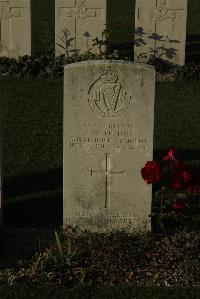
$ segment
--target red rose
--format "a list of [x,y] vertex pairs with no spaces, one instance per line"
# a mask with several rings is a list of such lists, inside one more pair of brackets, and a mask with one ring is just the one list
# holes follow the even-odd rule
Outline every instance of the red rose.
[[157,162],[153,161],[148,161],[145,165],[145,167],[141,169],[141,172],[142,178],[147,182],[145,183],[150,184],[155,183],[159,181],[161,176],[161,170],[160,166]]
[[186,209],[186,205],[184,201],[180,200],[175,201],[172,205],[172,208],[177,212],[181,212]]
[[165,161],[170,160],[176,160],[176,149],[171,149],[171,151],[170,149],[167,155],[168,156],[163,157],[164,162]]
[[184,171],[182,174],[183,181],[186,183],[188,183],[191,179],[191,175],[189,171]]
[[184,188],[184,184],[186,184],[190,182],[191,178],[191,174],[189,170],[189,166],[187,164],[183,163],[182,162],[177,160],[174,165],[173,168],[172,173],[173,171],[173,177],[174,181],[173,188],[176,189],[181,189],[181,186],[179,187],[175,187],[178,186],[178,181],[180,186],[181,184],[183,189]]
[[196,193],[200,192],[200,187],[195,185],[191,185],[188,187],[188,191],[191,193]]
[[176,180],[175,181],[173,184],[173,189],[176,190],[182,189],[182,185],[180,181]]

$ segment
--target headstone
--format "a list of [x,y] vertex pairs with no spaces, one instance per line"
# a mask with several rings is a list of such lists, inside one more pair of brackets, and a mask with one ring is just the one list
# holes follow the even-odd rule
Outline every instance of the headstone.
[[4,56],[16,58],[19,56],[27,55],[31,55],[31,28],[30,5],[30,0],[0,0],[0,56]]
[[97,47],[93,46],[94,41],[93,40],[97,38],[102,40],[102,33],[105,29],[106,19],[106,0],[55,0],[55,46],[57,55],[62,54],[66,54],[70,56],[75,52],[78,53],[84,53],[88,51],[98,53],[99,51]]
[[134,51],[135,61],[145,62],[150,57],[155,55],[155,56],[179,65],[185,65],[186,26],[187,18],[187,0],[136,0],[135,21],[135,44]]
[[65,67],[64,80],[64,177],[63,224],[77,225],[82,229],[100,232],[116,229],[130,231],[135,229],[150,230],[150,220],[148,216],[151,211],[151,187],[146,185],[141,177],[141,169],[145,163],[153,158],[153,138],[155,77],[154,70],[151,66],[138,65],[130,62],[120,61],[89,61],[69,65]]

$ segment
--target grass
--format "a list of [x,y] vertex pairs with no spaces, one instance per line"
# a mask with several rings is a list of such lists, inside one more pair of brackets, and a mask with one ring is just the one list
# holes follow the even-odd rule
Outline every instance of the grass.
[[154,298],[155,299],[185,299],[189,298],[194,299],[199,299],[199,289],[195,288],[185,288],[187,289],[179,288],[174,289],[168,288],[133,288],[129,286],[107,287],[95,290],[91,292],[90,288],[86,288],[80,287],[76,290],[64,289],[60,287],[39,286],[35,286],[22,284],[16,285],[18,286],[7,288],[9,287],[0,287],[0,297],[4,299],[12,298],[19,299],[25,299],[29,298],[31,299],[35,298],[40,299],[60,299],[64,298],[77,299],[103,299],[101,298],[110,299],[127,299],[131,298],[144,299],[142,298],[150,299]]
[[[7,225],[43,225],[52,223],[52,225],[61,224],[62,214],[62,133],[63,79],[45,79],[10,78],[8,79],[1,79],[1,88],[4,114],[3,112],[4,139],[3,143],[4,151],[3,169],[4,185],[5,221]],[[200,128],[199,117],[200,105],[199,82],[158,82],[156,86],[155,117],[154,148],[154,154],[155,158],[159,158],[164,152],[173,147],[180,149],[183,155],[185,160],[199,160],[200,146]],[[55,218],[55,222],[51,221]]]
[[[128,285],[134,287],[199,287],[200,279],[199,258],[198,254],[200,242],[200,236],[198,231],[177,231],[173,234],[167,235],[161,235],[149,233],[145,234],[134,233],[128,234],[122,232],[116,231],[105,234],[91,233],[87,231],[83,232],[76,229],[67,228],[63,230],[59,230],[57,235],[51,236],[51,245],[44,248],[44,242],[39,250],[35,249],[36,255],[33,255],[34,249],[32,247],[32,257],[30,260],[31,249],[32,245],[28,236],[28,230],[24,236],[24,242],[21,244],[23,256],[20,262],[18,248],[21,246],[17,245],[15,250],[18,255],[18,259],[17,263],[13,260],[11,266],[5,265],[4,259],[1,259],[0,264],[5,267],[3,271],[0,270],[0,285],[7,284],[10,286],[20,283],[27,283],[43,284],[70,288],[74,289],[81,286],[88,287],[94,290],[106,286]],[[6,250],[0,255],[5,256]],[[31,237],[33,231],[29,231]],[[11,253],[11,245],[8,251]],[[24,248],[28,247],[28,253]]]

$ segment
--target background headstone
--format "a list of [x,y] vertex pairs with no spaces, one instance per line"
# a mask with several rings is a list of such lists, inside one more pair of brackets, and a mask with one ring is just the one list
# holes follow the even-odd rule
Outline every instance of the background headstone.
[[[65,53],[65,49],[69,49],[67,51],[69,55],[73,54],[74,52],[83,53],[89,51],[98,52],[98,48],[93,46],[93,39],[97,38],[102,39],[102,33],[105,29],[106,21],[106,0],[55,0],[55,40],[56,54]],[[65,38],[63,30],[66,30],[66,36]],[[64,50],[61,48],[64,47]]]
[[135,19],[135,44],[134,55],[136,61],[143,61],[148,60],[149,57],[154,56],[159,57],[165,60],[168,60],[179,65],[185,65],[186,26],[187,18],[187,0],[136,0]]
[[27,55],[31,55],[31,28],[30,5],[30,0],[0,0],[0,20],[1,24],[0,28],[0,56],[4,56],[17,58],[19,56]]
[[78,225],[83,229],[88,229],[92,231],[107,231],[107,229],[123,229],[127,230],[138,229],[146,230],[150,229],[150,220],[148,216],[151,211],[151,187],[146,185],[141,177],[141,169],[148,160],[152,160],[153,154],[154,97],[155,90],[155,76],[153,68],[149,66],[145,66],[123,61],[90,61],[65,66],[64,83],[64,177],[63,222],[72,225]]

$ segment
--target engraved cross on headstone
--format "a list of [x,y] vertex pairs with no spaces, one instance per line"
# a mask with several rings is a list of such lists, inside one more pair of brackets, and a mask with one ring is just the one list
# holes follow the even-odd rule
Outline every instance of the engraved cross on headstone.
[[[168,7],[168,0],[156,0],[155,7],[153,10],[148,11],[147,15],[150,20],[150,21],[154,22],[154,30],[153,35],[155,36],[154,40],[155,44],[154,46],[156,50],[157,46],[157,42],[158,42],[157,38],[158,38],[160,43],[159,35],[160,37],[161,33],[162,32],[159,32],[160,23],[164,23],[165,29],[165,41],[167,41],[168,37],[168,33],[167,27],[168,25],[167,20],[171,19],[174,23],[177,17],[177,12],[184,12],[184,8],[182,8]],[[138,8],[137,14],[138,20],[140,19],[143,14],[142,8]],[[174,1],[174,6],[176,6],[176,1]]]
[[97,175],[99,176],[104,175],[106,180],[105,198],[105,208],[109,209],[110,207],[110,200],[111,182],[111,176],[120,175],[126,176],[125,175],[125,171],[111,171],[111,164],[110,153],[107,153],[105,154],[106,158],[106,166],[104,170],[91,170],[91,176]]
[[158,20],[159,22],[166,21],[168,19],[170,19],[175,20],[177,16],[176,13],[178,11],[182,11],[185,9],[173,8],[169,8],[168,5],[167,0],[156,0],[156,8],[152,11],[150,13],[150,17],[157,22]]
[[[70,23],[72,21],[74,24],[74,36],[70,36],[74,39],[74,45],[75,51],[80,50],[78,44],[77,39],[81,40],[80,39],[83,35],[86,39],[86,49],[89,50],[88,39],[89,38],[91,38],[89,30],[90,27],[88,27],[88,32],[85,28],[84,24],[80,23],[85,20],[90,19],[95,19],[97,16],[97,10],[101,10],[102,9],[100,5],[99,4],[99,0],[92,1],[82,0],[75,0],[73,5],[67,5],[63,7],[60,7],[60,17],[66,19],[68,19]],[[96,37],[95,35],[94,38]]]
[[2,19],[8,19],[14,17],[19,17],[20,15],[20,13],[19,9],[13,9],[11,6],[11,4],[9,0],[0,0],[0,47],[1,45],[1,40],[2,34],[1,29],[2,23]]
[[11,12],[10,3],[9,1],[1,0],[0,1],[0,46],[1,44],[1,33],[2,19],[7,18],[9,18],[11,16]]

